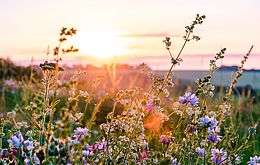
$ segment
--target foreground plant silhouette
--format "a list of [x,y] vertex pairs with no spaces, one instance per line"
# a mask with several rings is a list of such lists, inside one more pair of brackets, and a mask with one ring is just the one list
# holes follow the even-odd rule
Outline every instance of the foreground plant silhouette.
[[[192,40],[200,40],[199,36],[192,35],[195,27],[203,23],[205,16],[197,15],[195,19],[190,26],[185,27],[184,43],[176,57],[171,52],[171,39],[167,36],[164,42],[170,55],[172,66],[163,78],[157,77],[151,72],[147,73],[151,80],[151,89],[147,91],[140,88],[136,88],[118,91],[113,98],[114,102],[111,111],[106,117],[106,121],[95,128],[93,123],[95,116],[91,118],[89,122],[83,122],[87,112],[87,108],[82,112],[78,112],[79,99],[84,98],[87,106],[95,94],[94,90],[90,92],[77,90],[78,77],[82,75],[82,72],[76,73],[66,85],[59,81],[59,73],[64,70],[59,64],[61,52],[66,53],[78,51],[73,46],[68,49],[61,49],[62,43],[70,36],[76,34],[76,29],[62,28],[59,41],[59,46],[55,47],[53,52],[54,62],[45,62],[40,65],[43,73],[42,90],[34,93],[32,102],[25,106],[17,106],[13,111],[8,113],[4,119],[2,117],[0,127],[1,139],[7,139],[8,144],[3,148],[1,140],[1,156],[0,160],[2,164],[12,163],[17,164],[239,164],[242,160],[244,151],[253,143],[257,125],[252,125],[248,130],[247,137],[238,137],[232,118],[233,110],[231,103],[233,89],[238,79],[242,74],[243,66],[252,50],[253,45],[242,61],[236,76],[233,80],[227,93],[219,103],[212,105],[211,99],[215,96],[212,78],[217,68],[217,61],[224,58],[225,48],[220,51],[210,62],[210,75],[197,79],[197,90],[193,92],[188,91],[178,98],[169,102],[169,89],[173,87],[172,76],[172,69],[183,61],[180,57],[187,43]],[[69,90],[65,108],[56,109],[59,104],[58,91],[63,86],[67,86]],[[259,156],[252,157],[248,160],[249,164],[259,164]],[[23,114],[29,124],[24,121],[17,121],[17,113]],[[4,132],[4,128],[14,124],[14,127]],[[123,108],[121,113],[115,113],[119,106]],[[95,108],[99,110],[100,106],[98,103]]]

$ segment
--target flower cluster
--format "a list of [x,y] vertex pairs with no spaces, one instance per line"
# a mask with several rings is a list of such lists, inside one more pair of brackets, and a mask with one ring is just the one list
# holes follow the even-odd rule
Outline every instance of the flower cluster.
[[222,149],[211,149],[211,160],[212,162],[217,164],[224,163],[225,160],[227,156],[227,153]]
[[15,135],[11,137],[12,138],[8,140],[8,143],[18,149],[21,147],[24,140],[22,135],[21,132],[16,132],[16,134]]
[[73,136],[74,140],[74,142],[78,143],[79,142],[82,140],[84,140],[89,134],[89,130],[87,128],[83,128],[79,127],[75,129],[74,132]]
[[195,151],[195,152],[199,154],[200,157],[204,159],[205,153],[205,149],[203,148],[197,147]]
[[205,128],[207,128],[208,134],[208,138],[207,138],[210,142],[215,143],[216,143],[221,140],[222,137],[216,134],[220,132],[220,128],[218,126],[218,121],[213,117],[205,116],[200,119],[199,125]]
[[183,95],[185,96],[180,96],[179,98],[179,102],[186,105],[189,104],[191,104],[193,106],[197,106],[199,102],[198,99],[195,94],[191,94],[190,92],[187,92]]
[[250,160],[248,161],[248,165],[259,165],[260,163],[260,156],[253,156],[255,157],[250,157]]

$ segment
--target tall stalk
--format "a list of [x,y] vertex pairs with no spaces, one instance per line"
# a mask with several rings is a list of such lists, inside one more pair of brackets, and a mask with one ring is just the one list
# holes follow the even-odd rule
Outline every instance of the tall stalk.
[[44,136],[44,134],[43,136],[45,128],[44,124],[45,126],[46,114],[47,108],[49,100],[48,96],[49,86],[49,80],[46,79],[45,81],[45,85],[44,100],[44,104],[43,113],[42,111],[43,115],[42,124],[40,136],[40,146],[43,146]]

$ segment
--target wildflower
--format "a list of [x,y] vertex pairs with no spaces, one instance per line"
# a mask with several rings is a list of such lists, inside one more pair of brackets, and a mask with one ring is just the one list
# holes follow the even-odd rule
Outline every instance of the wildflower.
[[156,157],[154,160],[153,158],[153,163],[156,164],[160,163],[159,162],[159,161]]
[[179,164],[177,158],[171,158],[171,164],[174,165],[180,165],[180,162]]
[[218,150],[220,149],[211,149],[211,161],[214,163],[218,164],[222,162],[223,162],[227,155],[227,153],[222,149]]
[[18,149],[19,148],[22,146],[23,138],[22,134],[20,133],[22,132],[16,132],[16,134],[15,135],[11,137],[12,138],[8,140],[8,143],[13,145],[14,147]]
[[94,155],[94,151],[93,146],[91,146],[87,144],[85,148],[85,150],[83,150],[82,154],[85,156],[89,156],[90,154],[90,156]]
[[220,128],[218,126],[214,128],[210,127],[208,129],[208,133],[215,133],[213,132],[219,133],[220,132]]
[[192,107],[188,107],[186,110],[186,113],[190,116],[192,116],[194,113],[194,111]]
[[194,94],[189,93],[191,92],[187,92],[183,95],[185,96],[180,96],[179,98],[179,102],[186,105],[190,103],[192,106],[197,106],[199,102],[198,103],[198,99],[196,95]]
[[147,158],[148,156],[146,152],[142,152],[140,155],[141,158]]
[[5,152],[4,157],[7,157],[5,158],[9,157],[9,152],[7,152],[9,151]]
[[88,136],[89,130],[87,128],[83,128],[79,127],[75,129],[77,130],[74,131],[74,133],[73,137],[77,140],[75,141],[79,141],[78,142],[82,140],[87,136]]
[[144,141],[140,142],[140,146],[144,148],[144,149],[148,149],[148,142],[146,140],[142,140]]
[[200,120],[199,124],[204,127],[205,126],[209,123],[210,123],[211,118],[210,118],[207,116],[204,117],[203,116]]
[[11,88],[16,88],[17,87],[16,83],[12,80],[11,79],[9,80],[5,80],[4,83],[4,87]]
[[259,165],[260,163],[260,156],[253,156],[255,157],[250,157],[250,160],[248,161],[248,165]]
[[161,135],[160,138],[160,142],[163,144],[168,145],[170,142],[169,138],[165,135]]
[[101,150],[105,150],[106,149],[107,141],[106,143],[105,139],[103,139],[102,142],[101,141],[98,145],[98,149]]
[[5,158],[9,157],[9,151],[8,153],[7,149],[2,149],[4,150],[1,150],[0,154],[0,158]]
[[208,140],[213,143],[216,143],[221,140],[222,136],[215,135],[213,134],[209,134],[208,136]]
[[172,43],[170,40],[170,37],[166,37],[165,40],[162,41],[165,43],[167,51],[168,50],[169,50]]
[[[33,153],[33,157],[32,155],[31,160],[32,164],[37,164],[37,165],[41,164],[40,160],[35,153],[34,155]],[[30,162],[30,164],[31,164],[31,163]]]
[[217,126],[218,122],[214,117],[211,117],[211,118],[206,115],[206,116],[201,118],[199,124],[204,127],[206,126],[207,127],[211,127],[212,128]]
[[17,149],[13,149],[12,151],[14,156],[15,154],[15,157],[18,153]]
[[235,155],[236,157],[236,159],[234,161],[235,164],[241,164],[241,160],[239,156]]
[[186,131],[189,133],[197,133],[197,128],[193,125],[188,124],[186,128]]
[[197,147],[195,151],[196,152],[198,153],[201,158],[204,158],[205,154],[205,149],[203,148]]
[[147,113],[152,112],[153,108],[153,103],[152,102],[148,102],[146,106],[146,111],[149,112]]
[[94,149],[103,150],[105,151],[106,150],[106,146],[107,142],[106,143],[105,139],[103,139],[102,142],[96,142],[93,146]]
[[89,155],[89,151],[83,150],[82,153],[83,156],[88,156]]
[[25,149],[29,151],[34,149],[33,142],[34,141],[27,140],[25,142],[24,140],[24,145]]

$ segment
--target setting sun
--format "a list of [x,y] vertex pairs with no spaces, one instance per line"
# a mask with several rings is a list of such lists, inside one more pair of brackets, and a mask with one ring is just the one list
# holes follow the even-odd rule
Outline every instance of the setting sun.
[[115,56],[119,56],[125,54],[127,51],[126,44],[127,46],[127,39],[122,37],[120,37],[120,33],[118,32],[82,32],[80,33],[79,33],[75,40],[76,44],[79,48],[81,53],[88,56],[93,56],[99,59],[107,59]]

